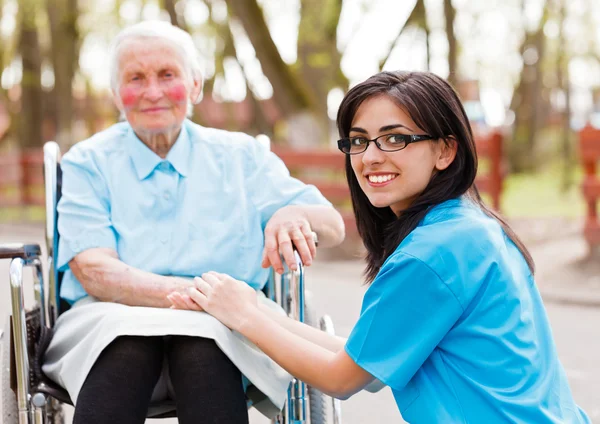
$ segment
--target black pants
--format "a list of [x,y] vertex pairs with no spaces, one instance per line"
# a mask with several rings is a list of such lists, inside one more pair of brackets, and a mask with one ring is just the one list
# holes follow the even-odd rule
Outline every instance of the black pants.
[[213,340],[195,337],[173,336],[166,341],[161,337],[122,336],[118,338],[105,348],[90,371],[80,392],[75,409],[74,424],[144,424],[153,389],[160,376],[165,352],[167,355],[171,380],[175,393],[178,419],[181,424],[248,424],[248,415],[240,371],[218,347]]

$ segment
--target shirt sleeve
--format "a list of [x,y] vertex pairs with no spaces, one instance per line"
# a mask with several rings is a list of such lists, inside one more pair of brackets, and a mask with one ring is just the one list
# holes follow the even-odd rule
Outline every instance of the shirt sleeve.
[[262,227],[264,227],[273,214],[282,207],[290,205],[324,205],[331,206],[330,202],[323,196],[315,186],[305,184],[299,180],[291,176],[283,161],[267,148],[255,140],[252,141],[250,165],[248,172],[247,187],[254,206],[260,214]]
[[345,347],[347,354],[362,368],[395,390],[402,390],[422,365],[463,313],[463,309],[451,290],[429,266],[416,257],[397,251],[387,261],[365,294],[360,317],[349,338]]
[[74,148],[66,154],[61,162],[62,176],[62,194],[57,208],[58,214],[59,247],[57,264],[58,270],[65,271],[70,260],[79,253],[90,248],[106,248],[117,249],[116,237],[110,216],[110,207],[108,190],[104,179],[91,153]]

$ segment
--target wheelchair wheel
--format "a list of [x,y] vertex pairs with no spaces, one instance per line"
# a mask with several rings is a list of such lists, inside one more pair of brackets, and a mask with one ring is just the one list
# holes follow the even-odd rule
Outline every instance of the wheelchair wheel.
[[18,424],[18,409],[16,396],[11,387],[10,375],[11,361],[11,327],[10,329],[11,321],[8,316],[1,335],[0,336],[0,381],[2,394],[1,399],[0,409],[2,413],[2,424]]
[[[331,414],[328,406],[332,404],[332,399],[317,389],[307,385],[307,391],[309,403],[309,410],[310,424],[328,424],[332,423],[330,418]],[[307,295],[305,306],[305,323],[315,328],[319,328],[319,323],[316,312]]]
[[49,402],[49,414],[47,424],[65,424],[65,416],[64,411],[61,404],[55,399],[51,399]]

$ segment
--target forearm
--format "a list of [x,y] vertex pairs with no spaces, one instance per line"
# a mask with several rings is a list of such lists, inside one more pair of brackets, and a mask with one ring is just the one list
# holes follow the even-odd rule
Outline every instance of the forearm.
[[331,206],[317,205],[295,205],[294,207],[300,208],[305,215],[310,224],[312,229],[318,235],[319,247],[332,247],[338,245],[344,240],[345,234],[345,229],[343,219],[338,211]]
[[309,341],[334,353],[341,351],[346,343],[346,339],[333,335],[327,333],[309,325],[294,320],[272,309],[265,305],[261,305],[259,308],[267,316],[287,330],[299,336],[305,340]]
[[163,276],[140,270],[126,264],[119,260],[116,254],[106,253],[107,249],[90,249],[77,255],[69,264],[72,271],[88,294],[102,301],[112,302],[135,306],[161,307],[168,308],[171,304],[166,297],[170,293],[192,285],[189,281],[181,278]]
[[284,327],[274,320],[261,309],[257,309],[239,330],[247,338],[288,372],[308,384],[329,395],[340,398],[344,398],[358,390],[348,390],[333,365],[337,353],[322,347]]

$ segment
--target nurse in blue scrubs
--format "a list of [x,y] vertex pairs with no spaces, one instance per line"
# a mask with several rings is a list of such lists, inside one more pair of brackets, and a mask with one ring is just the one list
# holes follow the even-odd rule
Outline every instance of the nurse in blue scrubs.
[[[202,309],[245,336],[296,377],[334,397],[347,398],[377,379],[391,388],[403,418],[412,423],[590,423],[584,411],[576,405],[557,353],[548,319],[534,279],[534,265],[530,253],[508,225],[482,202],[474,183],[477,170],[476,149],[470,125],[458,97],[449,84],[433,74],[417,72],[382,72],[349,90],[338,112],[339,148],[346,156],[346,170],[358,228],[367,250],[366,276],[370,286],[364,298],[360,317],[348,340],[334,337],[259,307],[254,289],[226,275],[210,272],[196,279],[196,288],[186,292],[195,300],[198,310]],[[178,292],[168,296],[175,307],[186,308]]]

